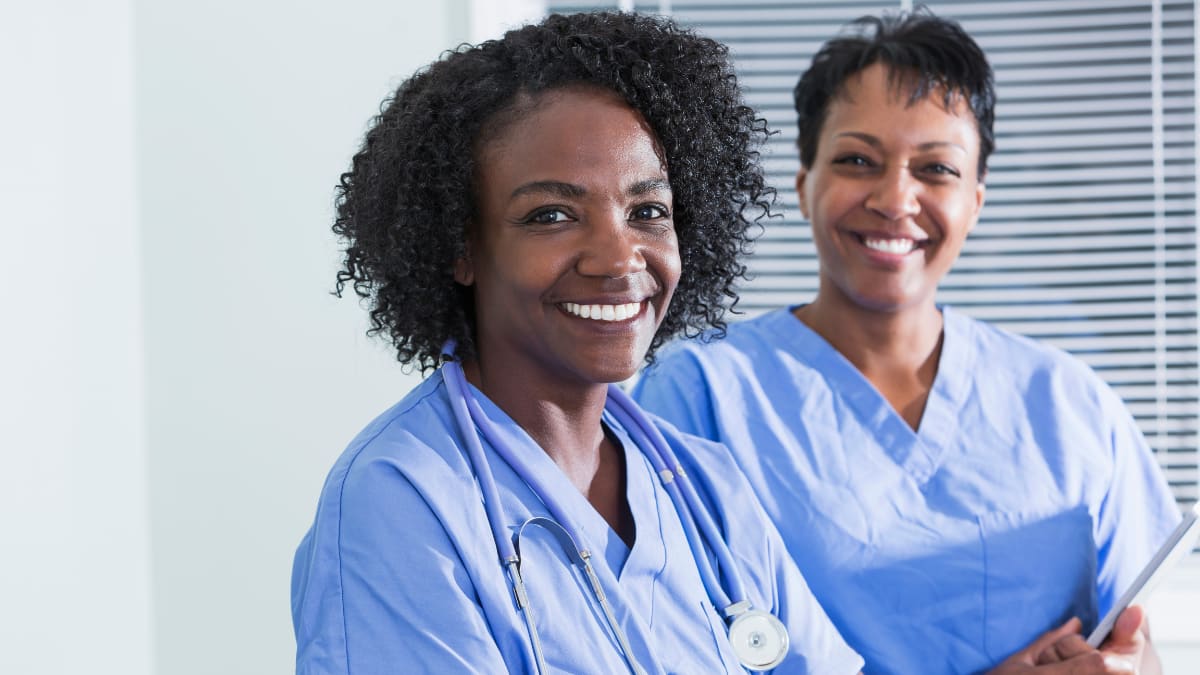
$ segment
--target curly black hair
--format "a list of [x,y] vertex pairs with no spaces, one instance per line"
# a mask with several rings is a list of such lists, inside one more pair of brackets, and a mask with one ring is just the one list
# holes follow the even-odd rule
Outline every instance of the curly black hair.
[[757,153],[768,133],[765,121],[744,104],[725,45],[676,26],[668,19],[628,13],[598,12],[550,16],[538,24],[514,29],[497,40],[458,47],[407,80],[383,104],[337,190],[335,232],[347,246],[335,289],[340,297],[347,283],[370,307],[371,334],[389,336],[401,362],[427,370],[437,366],[444,341],[457,340],[459,356],[475,355],[473,293],[453,280],[453,262],[464,254],[467,229],[476,211],[474,181],[478,150],[500,126],[529,111],[517,103],[556,88],[585,85],[614,91],[647,120],[663,150],[675,203],[673,212],[683,270],[673,300],[647,354],[648,362],[664,341],[680,332],[693,337],[711,326],[724,331],[724,314],[736,305],[735,282],[746,275],[740,256],[748,251],[759,219],[770,215],[775,192],[765,184]]
[[803,166],[811,167],[817,153],[817,144],[830,102],[841,90],[847,79],[877,62],[886,64],[892,78],[903,78],[910,88],[910,102],[920,101],[934,88],[942,88],[946,106],[950,106],[956,96],[963,96],[974,116],[980,139],[978,174],[982,178],[986,173],[987,161],[995,146],[993,127],[996,98],[992,69],[982,49],[956,21],[936,16],[923,6],[913,11],[862,17],[849,24],[843,35],[830,40],[823,45],[795,87],[794,100],[799,129],[798,144]]

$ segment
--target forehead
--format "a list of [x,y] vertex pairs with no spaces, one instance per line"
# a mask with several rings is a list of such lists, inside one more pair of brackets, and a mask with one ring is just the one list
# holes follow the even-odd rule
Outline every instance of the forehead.
[[877,62],[847,77],[830,100],[830,108],[840,102],[865,106],[878,105],[913,107],[924,103],[935,105],[948,113],[973,119],[973,114],[965,97],[958,91],[948,91],[944,85],[937,81],[922,80],[919,74],[906,68],[893,67],[885,63]]
[[505,119],[491,128],[477,148],[477,173],[484,186],[499,181],[542,179],[569,180],[586,176],[592,181],[610,174],[614,179],[630,172],[665,174],[665,164],[662,152],[651,128],[642,115],[613,92],[600,88],[580,86],[556,89],[517,101],[513,113],[504,113]]
[[822,135],[827,136],[849,127],[866,127],[858,130],[881,136],[907,132],[916,129],[926,135],[943,136],[978,151],[979,139],[977,123],[965,97],[958,93],[949,95],[943,86],[935,84],[922,93],[916,73],[893,69],[881,63],[877,63],[847,78],[829,104],[823,126]]

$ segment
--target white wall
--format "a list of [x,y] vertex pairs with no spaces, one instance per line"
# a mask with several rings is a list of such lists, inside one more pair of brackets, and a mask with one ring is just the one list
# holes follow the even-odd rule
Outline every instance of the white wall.
[[128,0],[97,4],[75,0],[52,0],[41,3],[0,3],[0,336],[0,672],[27,675],[145,675],[151,671],[152,646],[139,254],[134,157],[132,6]]
[[1183,675],[1200,672],[1200,621],[1197,617],[1197,610],[1200,606],[1200,555],[1193,554],[1190,559],[1184,560],[1171,572],[1146,603],[1147,612],[1150,619],[1152,637],[1163,663],[1163,672],[1169,675]]
[[295,668],[289,608],[290,570],[294,548],[311,521],[324,475],[358,428],[409,390],[415,380],[402,374],[388,347],[363,337],[365,313],[354,300],[330,297],[338,255],[331,224],[333,187],[383,97],[405,76],[467,38],[466,2],[362,0],[335,3],[276,0],[136,0],[137,134],[144,255],[147,372],[146,381],[157,659],[155,671],[174,675],[282,673]]

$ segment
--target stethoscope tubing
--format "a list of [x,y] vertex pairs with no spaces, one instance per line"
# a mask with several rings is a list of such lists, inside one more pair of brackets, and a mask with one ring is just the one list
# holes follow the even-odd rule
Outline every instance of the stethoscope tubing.
[[[608,600],[601,583],[590,561],[591,554],[580,548],[577,543],[562,524],[550,518],[536,516],[526,520],[518,529],[515,539],[519,557],[520,540],[526,529],[532,526],[540,527],[553,535],[570,560],[583,571],[588,583],[604,614],[606,620],[632,673],[636,675],[645,675],[645,672],[633,657],[633,650],[624,631],[619,628],[619,623]],[[535,649],[538,654],[539,673],[545,673],[546,669],[541,650],[540,642],[531,627],[531,635],[536,642]]]
[[[538,633],[535,628],[534,610],[530,602],[520,570],[519,559],[513,542],[505,535],[503,513],[500,506],[498,489],[490,470],[468,406],[475,400],[466,392],[466,382],[460,366],[455,362],[448,362],[443,368],[443,379],[448,389],[450,402],[455,420],[465,444],[467,453],[483,497],[485,513],[503,566],[512,585],[515,601],[525,623],[536,671],[540,675],[548,672]],[[488,480],[481,479],[480,466],[486,468]],[[445,347],[445,351],[452,353],[455,344],[451,342]],[[447,371],[446,366],[455,366],[454,371]]]
[[[607,394],[609,403],[606,407],[625,428],[650,462],[675,505],[694,556],[708,595],[719,609],[724,610],[747,598],[735,564],[716,526],[662,434],[619,387],[610,384]],[[499,436],[491,424],[479,424],[485,414],[478,402],[467,390],[465,376],[458,361],[443,364],[444,375],[460,431],[467,440],[468,451],[477,476],[485,470],[488,478],[478,480],[483,491],[489,522],[502,560],[516,560],[516,554],[503,529],[503,515],[499,506],[495,483],[478,437],[481,433],[497,453],[539,496],[555,520],[561,524],[576,542],[581,541],[570,520],[527,465],[519,459]],[[706,541],[730,586],[731,593],[726,594],[711,566],[702,559]]]
[[617,385],[610,385],[608,393],[609,410],[633,436],[639,447],[649,446],[652,452],[643,451],[659,474],[661,481],[679,510],[688,512],[679,514],[694,555],[703,555],[704,548],[700,540],[701,532],[697,532],[697,523],[703,536],[730,586],[731,593],[726,594],[711,566],[696,559],[698,569],[710,598],[719,609],[727,611],[736,604],[747,600],[744,587],[731,553],[721,537],[717,527],[676,457],[658,428],[651,423],[632,400]]
[[[560,505],[528,466],[500,436],[469,389],[461,364],[453,358],[454,344],[451,340],[442,350],[447,359],[442,368],[453,414],[483,497],[485,511],[501,561],[513,586],[514,598],[526,625],[537,673],[546,673],[546,665],[521,571],[519,552],[505,530],[505,519],[494,476],[480,440],[481,435],[541,500],[553,518],[533,517],[521,526],[516,537],[528,524],[538,524],[553,531],[575,565],[578,557],[627,662],[635,674],[642,671],[605,598],[605,594],[588,560],[592,553],[577,546],[580,539]],[[752,608],[732,555],[711,516],[663,435],[628,396],[615,385],[609,385],[605,407],[624,428],[640,451],[650,462],[676,509],[697,568],[709,598],[729,620],[762,612],[746,612]],[[705,552],[710,550],[731,590],[727,595]]]
[[[484,498],[484,506],[502,563],[519,560],[514,547],[505,533],[503,515],[500,505],[498,489],[490,470],[476,427],[475,419],[468,407],[473,400],[466,388],[465,376],[457,362],[450,361],[443,365],[443,379],[448,389],[450,402],[456,422],[465,444],[467,453]],[[487,470],[488,480],[482,480],[481,467]],[[444,350],[452,352],[454,346],[451,342]],[[494,448],[499,447],[492,438],[488,438]],[[486,434],[487,429],[479,429]]]

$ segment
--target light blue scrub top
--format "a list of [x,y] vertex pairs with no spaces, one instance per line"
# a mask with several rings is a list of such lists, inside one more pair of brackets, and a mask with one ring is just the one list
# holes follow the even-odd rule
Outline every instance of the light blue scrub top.
[[816,595],[847,641],[867,659],[866,673],[969,673],[989,668],[1074,615],[1090,630],[1135,576],[1181,517],[1158,466],[1123,403],[1092,371],[1072,357],[944,308],[944,339],[937,375],[916,433],[848,360],[785,309],[730,327],[726,340],[673,344],[637,385],[634,395],[644,407],[675,423],[680,429],[725,443],[737,458]]
[[[533,672],[533,658],[523,618],[515,606],[510,583],[500,563],[476,479],[462,446],[440,371],[372,423],[347,448],[326,479],[314,524],[296,553],[292,587],[298,674],[455,673]],[[636,541],[630,550],[536,443],[477,389],[472,390],[491,422],[553,494],[594,556],[593,563],[618,620],[628,635],[636,658],[648,673],[742,672],[729,645],[724,624],[710,602],[673,505],[648,461],[610,415],[604,421],[626,452],[628,502],[636,523]],[[745,480],[724,447],[678,434],[670,425],[660,425],[728,541],[755,607],[777,613],[787,626],[793,646],[776,673],[857,673],[863,661],[846,645],[815,600]],[[521,539],[524,572],[548,666],[552,672],[628,673],[625,661],[583,576],[546,531],[532,527]],[[511,533],[530,516],[551,516],[542,502],[482,437]]]

